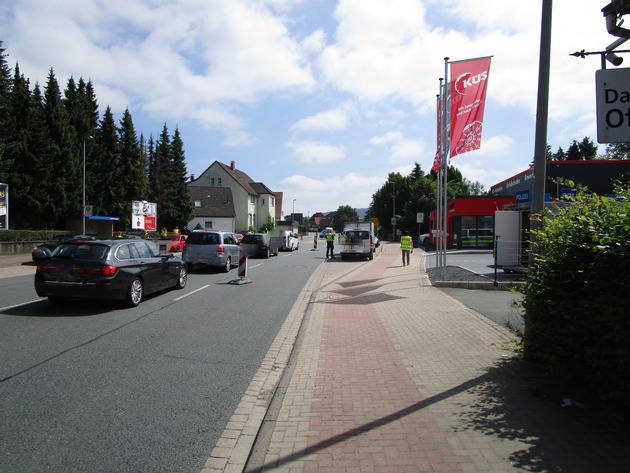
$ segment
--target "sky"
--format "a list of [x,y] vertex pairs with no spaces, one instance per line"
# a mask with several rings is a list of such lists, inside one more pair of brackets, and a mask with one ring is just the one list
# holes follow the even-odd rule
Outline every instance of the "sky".
[[[23,76],[44,87],[51,67],[63,91],[69,78],[91,80],[101,113],[110,106],[118,123],[128,107],[138,134],[158,136],[166,123],[171,136],[177,126],[184,142],[187,171],[198,178],[215,160],[228,165],[232,162],[255,181],[284,194],[284,214],[334,211],[342,204],[357,208],[369,207],[374,193],[386,184],[390,172],[409,175],[417,162],[425,173],[431,170],[436,148],[436,100],[447,57],[452,61],[491,56],[481,149],[456,156],[450,161],[469,180],[490,187],[530,167],[534,150],[542,1],[504,0],[81,0],[15,0],[0,3],[0,36],[11,69],[17,63]],[[575,51],[600,52],[617,39],[607,33],[602,10],[609,0],[556,0],[553,4],[552,42],[547,141],[554,152],[586,137],[596,142],[595,71],[601,67],[598,54],[579,59],[569,55]]]

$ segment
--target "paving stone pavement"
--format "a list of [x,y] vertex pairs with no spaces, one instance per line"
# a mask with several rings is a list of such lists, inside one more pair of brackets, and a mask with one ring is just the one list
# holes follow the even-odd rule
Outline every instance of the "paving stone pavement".
[[284,325],[261,368],[201,473],[229,472],[336,473],[458,472],[471,473],[527,472],[616,473],[630,472],[630,447],[626,438],[620,438],[587,410],[562,409],[560,400],[538,398],[531,393],[531,378],[518,354],[516,335],[474,311],[432,286],[424,270],[424,254],[412,255],[412,265],[402,266],[397,245],[383,245],[382,253],[370,263],[327,261],[316,270]]

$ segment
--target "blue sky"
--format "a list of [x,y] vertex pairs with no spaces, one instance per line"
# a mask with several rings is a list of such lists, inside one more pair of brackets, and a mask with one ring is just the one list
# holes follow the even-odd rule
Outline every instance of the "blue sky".
[[[172,134],[177,125],[184,141],[188,173],[198,176],[215,160],[230,163],[273,190],[284,192],[284,212],[311,214],[345,205],[360,208],[370,205],[372,194],[384,184],[390,172],[410,173],[416,161],[426,173],[431,167],[436,146],[435,99],[444,69],[444,57],[456,60],[492,55],[481,149],[455,157],[451,162],[468,180],[481,182],[486,189],[526,169],[533,157],[542,1],[481,0],[110,0],[16,0],[0,5],[0,36],[12,68],[17,61],[24,76],[43,85],[51,66],[63,90],[70,76],[93,81],[101,113],[110,105],[117,123],[128,106],[138,133],[159,135],[165,122]],[[548,141],[554,151],[586,136],[596,141],[595,98],[595,70],[600,67],[599,55],[581,59],[568,55],[577,50],[600,51],[616,39],[607,33],[601,10],[609,1],[555,0],[553,22]]]

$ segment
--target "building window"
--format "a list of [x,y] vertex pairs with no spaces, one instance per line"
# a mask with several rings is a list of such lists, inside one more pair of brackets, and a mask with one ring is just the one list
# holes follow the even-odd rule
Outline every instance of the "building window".
[[222,185],[222,179],[220,176],[218,179],[218,187],[221,187]]
[[207,230],[212,230],[213,226],[213,222],[211,221],[205,221],[204,224],[204,228]]
[[271,206],[274,207],[275,207],[275,199],[273,196],[271,199]]
[[254,195],[250,195],[250,202],[251,204],[255,204],[256,203],[255,198],[255,196]]
[[263,207],[265,204],[265,200],[263,197],[262,202]]
[[200,200],[196,200],[194,201],[194,205],[196,208],[200,208],[201,206],[201,202]]
[[210,186],[213,187],[215,186],[215,179],[213,176],[210,180]]

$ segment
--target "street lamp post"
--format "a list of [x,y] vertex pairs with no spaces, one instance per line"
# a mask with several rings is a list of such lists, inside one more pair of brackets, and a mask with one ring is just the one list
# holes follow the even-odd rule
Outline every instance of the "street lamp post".
[[396,230],[395,232],[396,226],[396,222],[395,201],[395,182],[392,182],[393,186],[392,200],[393,202],[393,215],[392,219],[393,233],[393,240],[395,243],[396,239]]
[[292,224],[294,221],[294,215],[295,205],[296,199],[293,199],[293,205],[291,218]]

